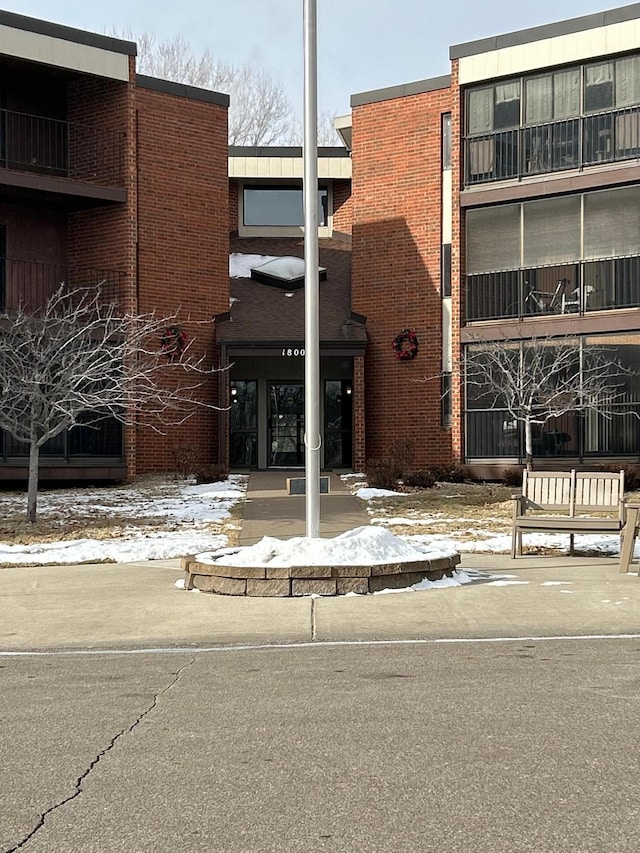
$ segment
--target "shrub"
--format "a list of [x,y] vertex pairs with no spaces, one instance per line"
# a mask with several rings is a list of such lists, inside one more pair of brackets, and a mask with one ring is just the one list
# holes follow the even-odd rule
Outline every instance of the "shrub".
[[518,487],[522,485],[522,469],[517,467],[504,468],[502,478],[504,485],[511,487]]
[[412,468],[414,452],[413,443],[410,439],[404,438],[393,440],[390,450],[391,461],[395,469],[396,479],[401,477]]
[[430,469],[418,469],[416,470],[407,472],[403,477],[403,484],[409,487],[420,488],[431,488],[435,485],[436,479],[433,473]]
[[196,484],[202,484],[225,481],[229,475],[228,467],[222,464],[214,464],[204,465],[200,464],[193,472],[195,478]]
[[181,445],[173,445],[172,452],[175,474],[177,479],[185,479],[194,474],[197,469],[203,467],[201,451],[191,445],[185,444]]
[[369,487],[393,490],[396,488],[398,477],[396,464],[390,458],[373,458],[366,461],[365,466],[365,473]]
[[468,472],[464,467],[454,463],[448,463],[430,466],[430,470],[437,482],[444,482],[461,483],[468,479]]

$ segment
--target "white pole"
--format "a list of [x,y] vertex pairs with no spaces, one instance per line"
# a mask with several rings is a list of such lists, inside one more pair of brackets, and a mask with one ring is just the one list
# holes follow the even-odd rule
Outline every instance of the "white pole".
[[318,538],[320,525],[320,460],[321,440],[319,393],[320,387],[319,346],[318,201],[317,147],[317,23],[316,0],[304,0],[304,126],[303,149],[304,241],[305,267],[305,472],[306,537]]

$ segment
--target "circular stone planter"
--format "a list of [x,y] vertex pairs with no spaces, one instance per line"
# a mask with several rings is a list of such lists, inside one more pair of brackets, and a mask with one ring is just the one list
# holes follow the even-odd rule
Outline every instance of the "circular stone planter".
[[185,591],[195,587],[203,592],[243,596],[288,597],[311,595],[332,596],[349,593],[367,594],[390,588],[396,589],[409,587],[425,579],[440,580],[444,576],[452,576],[456,565],[460,563],[460,555],[455,554],[432,559],[392,562],[365,566],[353,565],[321,565],[274,567],[262,567],[233,566],[199,561],[193,556],[182,558],[182,567],[185,571]]

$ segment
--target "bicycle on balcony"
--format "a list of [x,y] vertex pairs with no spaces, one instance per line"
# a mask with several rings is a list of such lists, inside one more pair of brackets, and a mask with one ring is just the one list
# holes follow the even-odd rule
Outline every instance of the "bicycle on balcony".
[[[521,314],[527,316],[539,314],[556,314],[570,312],[576,310],[577,299],[567,299],[567,287],[571,283],[568,279],[564,278],[558,280],[553,292],[536,289],[533,285],[525,281],[526,293],[523,300],[522,312],[518,311],[519,306],[515,303],[510,306],[510,311],[514,314]],[[569,292],[575,296],[579,289]]]

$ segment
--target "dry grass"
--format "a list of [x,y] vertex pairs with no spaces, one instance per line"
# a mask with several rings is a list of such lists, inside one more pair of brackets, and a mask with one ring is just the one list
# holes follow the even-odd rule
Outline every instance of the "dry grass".
[[[486,534],[510,534],[512,505],[510,498],[518,489],[498,484],[461,483],[439,483],[432,489],[411,489],[401,496],[375,498],[368,503],[371,517],[396,534],[451,534],[463,528],[467,539],[485,538]],[[10,545],[35,544],[82,538],[108,540],[131,534],[184,529],[184,522],[172,520],[160,515],[150,516],[129,515],[131,507],[118,511],[118,503],[123,501],[123,489],[102,488],[91,490],[76,490],[86,496],[89,491],[95,498],[95,506],[79,500],[75,508],[71,503],[58,511],[39,515],[35,524],[28,523],[25,516],[23,494],[14,492],[1,492],[0,541]],[[220,521],[211,522],[206,526],[210,532],[226,534],[230,546],[238,545],[244,505],[242,500],[230,510],[230,515]],[[167,492],[166,480],[149,481],[149,499],[160,498]],[[401,518],[412,520],[411,526],[384,522]],[[633,492],[626,498],[640,503],[640,492]],[[109,514],[100,511],[100,507],[109,507]]]
[[[156,514],[143,513],[149,506],[175,494],[176,483],[182,478],[173,481],[162,475],[150,475],[140,479],[132,486],[75,488],[55,490],[67,495],[67,500],[56,509],[47,506],[46,511],[39,510],[35,523],[28,522],[24,491],[0,491],[0,541],[9,545],[40,544],[85,538],[99,540],[117,539],[126,536],[184,529],[188,522],[163,515],[160,508]],[[207,523],[204,528],[213,534],[224,533],[231,544],[237,544],[241,522],[243,501],[232,508],[229,517]],[[141,507],[136,511],[136,499],[129,500],[129,494],[138,494],[141,490],[144,496]],[[39,496],[39,507],[47,504],[47,489],[42,489]]]
[[[400,497],[374,499],[370,503],[370,510],[375,520],[405,518],[413,522],[410,528],[411,534],[449,534],[462,524],[480,527],[486,532],[503,533],[510,532],[511,520],[511,497],[515,489],[498,484],[450,483],[439,483],[431,489],[412,489]],[[385,523],[385,527],[395,533],[408,533],[408,525],[396,525]],[[468,538],[474,538],[471,532]]]

